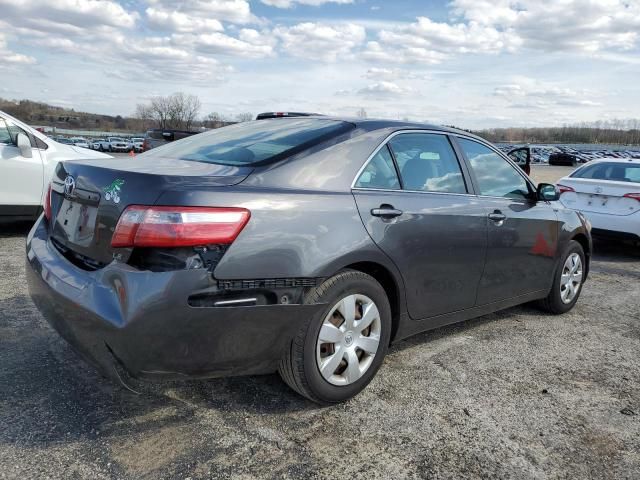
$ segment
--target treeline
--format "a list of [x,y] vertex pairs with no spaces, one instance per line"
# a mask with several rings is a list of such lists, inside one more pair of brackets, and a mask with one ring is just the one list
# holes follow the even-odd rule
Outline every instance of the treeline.
[[78,112],[73,109],[50,105],[45,103],[28,100],[9,100],[0,98],[0,110],[31,125],[71,129],[80,129],[110,131],[124,131],[141,132],[144,128],[144,120],[129,117],[104,115],[85,112]]
[[640,119],[614,120],[616,119],[593,122],[585,122],[578,124],[559,127],[531,128],[502,128],[481,130],[473,132],[492,142],[527,143],[573,143],[604,144],[633,145],[640,145]]

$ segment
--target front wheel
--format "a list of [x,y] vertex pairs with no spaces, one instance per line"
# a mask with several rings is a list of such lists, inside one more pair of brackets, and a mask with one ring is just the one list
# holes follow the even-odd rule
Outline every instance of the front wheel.
[[375,279],[359,271],[347,270],[330,278],[305,296],[305,303],[325,303],[326,307],[316,316],[303,322],[280,363],[279,372],[284,381],[294,390],[311,400],[321,404],[331,404],[348,400],[364,389],[376,374],[388,349],[392,323],[390,305],[385,291]]
[[551,291],[545,299],[541,300],[539,304],[542,309],[550,313],[557,314],[562,314],[571,310],[579,298],[586,272],[585,268],[586,266],[584,250],[579,242],[571,240],[564,254],[561,258],[558,269],[555,273],[554,282]]

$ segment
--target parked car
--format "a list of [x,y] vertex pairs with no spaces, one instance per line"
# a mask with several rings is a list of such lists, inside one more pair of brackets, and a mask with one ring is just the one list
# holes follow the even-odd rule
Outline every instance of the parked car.
[[111,152],[127,152],[131,151],[133,147],[131,143],[127,140],[120,137],[107,137],[108,150]]
[[147,151],[174,141],[200,133],[198,132],[170,129],[152,129],[147,131],[143,143],[143,151]]
[[130,140],[132,144],[135,151],[136,152],[141,152],[145,150],[143,150],[144,138],[138,137],[134,137],[130,139]]
[[54,139],[57,142],[64,145],[73,145],[73,142],[68,138],[62,137],[58,137]]
[[139,155],[134,163],[125,159],[94,162],[65,162],[57,168],[46,213],[27,236],[28,281],[32,299],[55,329],[108,376],[127,385],[130,378],[184,378],[279,372],[286,383],[299,393],[318,403],[335,403],[353,397],[367,385],[380,367],[389,345],[413,334],[534,300],[554,315],[567,312],[575,305],[589,269],[591,238],[584,216],[559,204],[555,185],[534,185],[518,166],[491,144],[464,131],[415,123],[315,117],[258,120],[212,130]]
[[96,139],[91,139],[89,143],[91,149],[94,150],[101,150],[100,146],[101,147],[104,141],[105,143],[106,141],[107,140],[100,138]]
[[76,146],[85,148],[89,148],[89,144],[88,140],[82,137],[73,137],[69,139],[69,140],[71,144]]
[[109,158],[109,156],[71,145],[65,145],[52,139],[5,113],[0,110],[0,221],[34,220],[42,210],[45,195],[55,166],[60,160]]
[[549,165],[562,166],[575,166],[578,164],[578,160],[575,155],[564,152],[554,152],[549,155],[548,161]]
[[565,207],[574,209],[583,213],[593,226],[593,235],[611,238],[627,239],[640,243],[640,159],[607,159],[593,160],[577,169],[567,176],[558,181],[558,188],[561,193],[560,201]]
[[531,160],[532,156],[531,147],[527,146],[525,147],[521,147],[511,150],[507,154],[528,176],[531,172]]

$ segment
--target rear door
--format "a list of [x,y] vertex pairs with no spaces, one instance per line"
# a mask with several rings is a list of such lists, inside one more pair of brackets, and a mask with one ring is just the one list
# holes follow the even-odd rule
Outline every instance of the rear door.
[[32,146],[37,147],[35,140],[30,134],[18,126],[0,116],[0,215],[29,215],[35,212],[41,205],[44,185],[44,171],[43,162],[38,149],[33,147],[31,158],[24,157],[17,146],[17,133],[23,133],[31,140]]
[[535,200],[535,191],[521,170],[488,146],[475,140],[460,137],[456,140],[467,160],[479,199],[483,204],[488,220],[488,243],[486,263],[478,291],[478,306],[548,289],[552,281],[557,253],[559,223],[553,206],[548,202]]
[[458,160],[447,135],[439,133],[402,132],[393,136],[375,152],[354,183],[353,193],[362,219],[369,234],[376,243],[394,262],[402,273],[406,289],[407,303],[411,317],[421,319],[473,307],[485,259],[487,236],[487,219],[484,208],[470,190],[469,178]]

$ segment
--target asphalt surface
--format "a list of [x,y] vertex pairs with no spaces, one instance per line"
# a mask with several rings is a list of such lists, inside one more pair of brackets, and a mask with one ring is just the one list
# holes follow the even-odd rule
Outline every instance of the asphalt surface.
[[41,317],[27,295],[24,274],[25,225],[0,226],[0,478],[104,479],[109,478],[383,478],[640,478],[640,247],[597,243],[591,276],[574,311],[559,317],[546,316],[531,306],[518,307],[414,337],[393,347],[376,378],[362,394],[346,404],[323,409],[293,394],[276,375],[152,385],[143,395],[135,395],[118,388],[85,365]]

